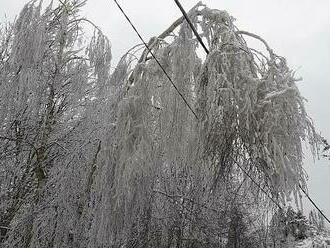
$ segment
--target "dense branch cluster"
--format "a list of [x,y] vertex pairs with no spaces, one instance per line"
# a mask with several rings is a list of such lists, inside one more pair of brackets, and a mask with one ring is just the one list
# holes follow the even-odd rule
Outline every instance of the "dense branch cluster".
[[[224,11],[210,9],[200,3],[189,12],[189,16],[210,49],[210,53],[205,59],[200,54],[200,48],[187,23],[181,17],[159,36],[151,39],[148,45],[176,85],[177,90],[172,86],[159,66],[146,49],[141,52],[141,45],[135,46],[121,58],[115,70],[110,74],[111,51],[108,40],[98,28],[88,43],[81,30],[86,19],[79,17],[79,10],[86,1],[62,1],[58,7],[51,5],[44,10],[33,1],[25,6],[16,22],[0,29],[0,211],[1,244],[6,247],[264,247],[268,244],[267,230],[275,202],[282,206],[294,195],[298,201],[298,187],[305,184],[305,176],[302,167],[302,142],[307,141],[315,153],[319,139],[305,111],[303,100],[297,88],[294,72],[289,69],[284,58],[276,55],[262,38],[248,32],[238,30],[233,23],[234,19]],[[265,45],[265,53],[248,47],[245,36],[257,39]],[[178,92],[196,109],[198,119],[190,112]]]

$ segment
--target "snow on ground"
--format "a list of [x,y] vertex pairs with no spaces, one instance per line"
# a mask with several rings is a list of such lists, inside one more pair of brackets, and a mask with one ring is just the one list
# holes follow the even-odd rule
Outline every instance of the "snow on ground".
[[324,236],[320,235],[318,236],[317,236],[310,238],[304,240],[296,243],[295,248],[330,248],[330,236]]

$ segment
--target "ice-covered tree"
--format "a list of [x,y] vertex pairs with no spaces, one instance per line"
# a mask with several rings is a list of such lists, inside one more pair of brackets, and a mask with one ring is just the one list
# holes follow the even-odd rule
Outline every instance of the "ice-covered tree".
[[[298,200],[299,184],[305,187],[305,175],[302,168],[302,142],[307,141],[315,152],[319,139],[305,111],[303,99],[296,85],[297,80],[283,57],[278,56],[261,37],[238,29],[234,24],[234,18],[224,11],[210,9],[200,3],[188,12],[189,17],[210,49],[206,58],[200,55],[199,44],[183,17],[178,19],[163,33],[149,41],[149,47],[175,84],[175,89],[148,50],[139,44],[123,55],[115,69],[110,76],[110,63],[111,55],[108,41],[97,28],[91,41],[87,44],[81,31],[82,23],[90,21],[79,16],[79,9],[85,1],[62,1],[59,6],[49,5],[44,12],[33,0],[24,8],[15,24],[2,30],[0,42],[0,95],[0,103],[1,175],[0,192],[2,197],[0,223],[6,230],[5,247],[19,246],[24,247],[209,247],[262,246],[265,242],[261,229],[269,224],[266,219],[275,202],[282,206],[292,195]],[[266,49],[259,51],[249,47],[246,36],[260,41]],[[187,107],[188,102],[194,113]]]
[[[289,69],[284,58],[276,55],[261,37],[237,29],[233,23],[233,18],[223,11],[212,10],[200,4],[189,12],[190,18],[199,28],[210,49],[210,53],[204,61],[198,55],[198,44],[186,22],[181,17],[159,36],[150,39],[149,46],[175,83],[179,91],[197,112],[197,119],[192,113],[146,49],[133,65],[134,58],[131,51],[123,57],[113,78],[120,76],[119,81],[125,89],[115,103],[113,137],[109,144],[112,149],[105,159],[101,178],[96,180],[103,185],[94,195],[102,194],[97,205],[95,222],[92,226],[93,242],[101,246],[107,243],[143,247],[156,244],[162,246],[184,246],[193,243],[203,245],[219,243],[221,238],[227,237],[230,216],[226,210],[233,208],[233,204],[245,210],[247,203],[257,206],[259,202],[269,200],[259,188],[264,189],[272,198],[282,204],[293,194],[298,202],[298,184],[305,185],[305,176],[302,169],[302,141],[310,142],[313,151],[318,140],[310,120],[306,114],[302,98],[296,86],[294,72]],[[266,48],[264,53],[248,47],[244,36],[249,36],[262,42]],[[249,174],[251,181],[241,169]],[[234,195],[245,194],[245,198]],[[112,213],[105,218],[105,212]],[[251,215],[255,214],[250,205]]]
[[94,37],[89,45],[85,43],[81,27],[84,20],[76,14],[85,1],[64,1],[58,6],[49,5],[43,12],[41,3],[37,6],[33,0],[25,6],[15,23],[6,29],[2,35],[1,56],[0,113],[1,117],[0,124],[1,175],[0,186],[1,201],[0,222],[1,226],[6,229],[6,239],[3,247],[32,247],[67,246],[70,242],[70,236],[77,226],[82,211],[87,205],[95,161],[100,149],[100,137],[98,128],[101,124],[97,119],[99,104],[104,99],[102,91],[107,82],[111,57],[109,42],[100,31],[96,31]]

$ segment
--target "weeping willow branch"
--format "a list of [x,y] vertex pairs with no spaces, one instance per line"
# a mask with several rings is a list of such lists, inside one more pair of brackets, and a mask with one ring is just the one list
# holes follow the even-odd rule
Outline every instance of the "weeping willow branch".
[[273,50],[272,50],[264,39],[257,35],[246,31],[238,30],[240,31],[236,31],[236,34],[241,34],[249,36],[259,40],[264,44],[271,57],[274,55]]

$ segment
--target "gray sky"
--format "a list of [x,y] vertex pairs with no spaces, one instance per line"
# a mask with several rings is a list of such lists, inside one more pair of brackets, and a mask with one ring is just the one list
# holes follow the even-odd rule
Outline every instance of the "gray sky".
[[[304,80],[298,84],[302,94],[308,100],[306,104],[308,112],[314,121],[319,132],[330,141],[330,85],[328,73],[330,73],[330,17],[329,13],[330,5],[330,0],[248,0],[227,0],[223,1],[215,0],[203,0],[208,7],[224,10],[237,19],[236,24],[239,28],[262,36],[274,50],[278,54],[287,58],[291,68],[297,70],[297,76],[302,76]],[[83,14],[97,24],[111,40],[114,60],[118,62],[118,57],[131,47],[140,42],[129,25],[120,13],[112,0],[89,0]],[[118,0],[146,40],[153,36],[158,35],[177,18],[181,15],[173,0]],[[309,176],[309,191],[311,196],[324,211],[329,218],[330,214],[330,161],[320,160],[314,162],[306,152],[305,168]],[[25,0],[0,0],[0,20],[4,21],[6,13],[8,20],[13,20],[25,3]],[[182,5],[188,10],[197,3],[197,0],[181,0]],[[311,209],[310,204],[305,200],[305,209]]]

